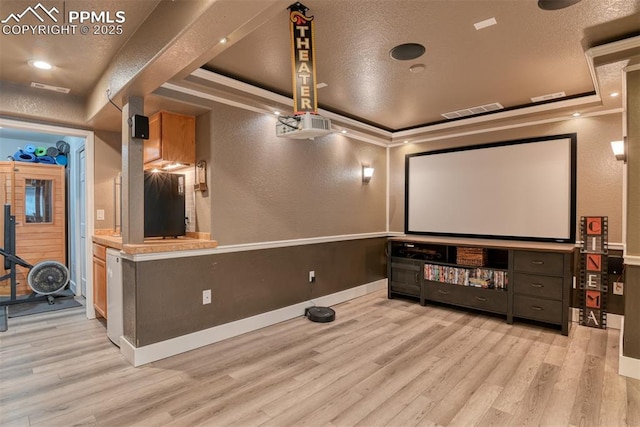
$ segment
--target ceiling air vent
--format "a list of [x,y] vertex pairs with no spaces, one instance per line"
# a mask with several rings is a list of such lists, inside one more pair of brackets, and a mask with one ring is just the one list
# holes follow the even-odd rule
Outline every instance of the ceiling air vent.
[[542,95],[543,96],[532,97],[531,100],[533,102],[540,102],[549,100],[554,99],[566,97],[566,93],[564,92],[557,92],[557,93]]
[[500,110],[504,108],[500,103],[493,103],[455,111],[441,114],[448,119],[453,119],[471,116],[474,115],[493,111]]
[[69,88],[54,86],[36,82],[31,82],[30,86],[35,88],[53,91],[56,92],[68,94],[71,90]]

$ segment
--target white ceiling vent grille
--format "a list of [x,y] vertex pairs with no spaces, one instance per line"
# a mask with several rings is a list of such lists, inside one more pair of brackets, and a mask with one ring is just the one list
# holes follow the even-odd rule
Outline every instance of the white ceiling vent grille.
[[69,88],[54,86],[36,82],[31,82],[30,86],[35,88],[53,91],[56,92],[68,94],[71,90]]
[[482,113],[505,109],[500,103],[492,103],[488,104],[455,111],[441,114],[448,119],[452,119],[470,116]]
[[531,98],[531,101],[535,103],[536,102],[546,101],[548,100],[566,97],[566,93],[564,92],[556,92],[558,93],[548,94]]

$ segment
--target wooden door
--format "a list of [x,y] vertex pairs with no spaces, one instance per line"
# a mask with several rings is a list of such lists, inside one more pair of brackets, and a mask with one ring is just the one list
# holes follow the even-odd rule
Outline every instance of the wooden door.
[[[14,162],[13,177],[12,212],[16,220],[16,255],[33,265],[43,261],[56,261],[66,265],[66,232],[65,223],[66,213],[65,190],[65,170],[63,166],[20,162]],[[19,268],[18,277],[17,296],[32,293],[26,281],[27,269]]]

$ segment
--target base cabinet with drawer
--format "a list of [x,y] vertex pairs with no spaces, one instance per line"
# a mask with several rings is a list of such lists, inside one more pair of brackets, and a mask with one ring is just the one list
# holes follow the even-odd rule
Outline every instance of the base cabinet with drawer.
[[[434,302],[458,306],[504,315],[509,324],[516,319],[526,319],[558,326],[564,335],[568,335],[570,294],[573,281],[573,260],[574,246],[569,244],[541,243],[417,237],[397,237],[388,240],[388,298],[407,297],[416,299],[423,305]],[[469,252],[478,254],[477,258],[469,257]]]
[[512,315],[517,318],[524,318],[554,324],[561,326],[563,334],[568,335],[570,293],[573,278],[572,271],[573,262],[572,253],[513,250],[513,270]]
[[93,302],[94,308],[97,314],[106,319],[107,317],[107,289],[106,284],[107,280],[106,261],[106,248],[107,247],[93,243]]

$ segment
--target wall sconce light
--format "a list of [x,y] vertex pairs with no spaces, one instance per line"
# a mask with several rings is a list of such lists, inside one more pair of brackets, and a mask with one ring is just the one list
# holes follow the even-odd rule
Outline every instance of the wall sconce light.
[[363,183],[369,183],[374,173],[374,168],[372,167],[363,165],[362,168],[362,177]]
[[207,191],[206,174],[206,161],[202,160],[196,163],[196,174],[195,179],[194,190],[203,192]]
[[612,150],[617,160],[626,162],[626,145],[624,140],[621,140],[617,141],[612,141],[611,144]]

